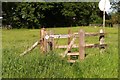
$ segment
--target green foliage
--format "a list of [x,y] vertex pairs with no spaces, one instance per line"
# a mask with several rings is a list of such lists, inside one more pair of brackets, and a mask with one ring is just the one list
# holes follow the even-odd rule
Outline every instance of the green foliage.
[[113,24],[120,24],[120,17],[119,19],[120,15],[120,1],[117,1],[112,3],[112,8],[113,10],[111,14],[111,19],[108,21],[111,22]]
[[[108,34],[105,37],[105,41],[108,45],[104,53],[102,54],[99,53],[99,49],[97,48],[86,49],[86,52],[87,56],[86,56],[84,61],[79,61],[73,64],[67,63],[66,58],[61,58],[59,55],[59,53],[64,52],[64,48],[62,51],[62,49],[60,50],[58,49],[53,52],[42,54],[39,48],[39,46],[32,51],[26,55],[22,57],[19,57],[20,54],[26,49],[32,45],[35,41],[39,39],[39,29],[23,29],[3,30],[2,33],[2,77],[5,78],[117,78],[118,72],[118,33],[117,28],[105,28],[105,32]],[[83,29],[87,32],[98,32],[100,29],[100,27],[95,28],[87,27],[73,27],[71,28],[73,32],[77,32],[79,29]],[[55,32],[55,34],[66,34],[68,29],[69,28],[47,28],[47,30],[54,30]],[[99,43],[98,38],[99,37],[87,37],[89,38],[85,38],[86,43]],[[67,39],[62,39],[64,40],[59,40],[58,44],[67,44]],[[76,50],[73,51],[77,51],[77,48]]]
[[[98,7],[98,3],[84,3],[80,2],[76,3],[75,2],[69,3],[71,2],[65,3],[60,3],[62,2],[57,3],[57,2],[52,3],[48,2],[46,3],[42,2],[30,3],[32,2],[17,3],[19,2],[14,3],[10,3],[5,2],[1,3],[3,4],[2,9],[3,7],[3,14],[7,14],[5,15],[3,15],[3,23],[4,25],[9,24],[13,26],[13,28],[33,28],[46,27],[53,27],[58,26],[56,27],[65,26],[69,26],[74,25],[72,26],[81,25],[89,25],[90,22],[93,22],[102,23],[98,21],[101,19],[99,15],[100,11]],[[76,19],[73,19],[74,18]]]
[[120,18],[120,13],[118,11],[117,13],[113,13],[111,17],[111,22],[114,24],[120,24],[120,20],[119,16]]
[[102,18],[97,15],[92,14],[90,17],[91,17],[91,19],[90,23],[96,24],[100,24],[101,23],[102,25]]

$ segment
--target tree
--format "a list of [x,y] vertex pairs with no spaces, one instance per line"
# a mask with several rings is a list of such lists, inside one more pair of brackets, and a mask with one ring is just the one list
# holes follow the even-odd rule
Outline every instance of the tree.
[[111,14],[111,18],[109,22],[111,22],[111,24],[120,24],[120,1],[116,2],[113,2],[112,5],[113,12]]
[[3,21],[2,19],[3,24],[10,25],[12,25],[13,21],[12,18],[13,20],[13,16],[15,13],[14,14],[15,11],[16,3],[12,3],[11,1],[11,3],[3,2],[2,5],[2,11]]
[[75,2],[63,3],[59,2],[58,4],[57,2],[51,3],[49,2],[45,3],[39,2],[33,3],[29,2],[25,3],[12,3],[12,4],[8,2],[9,3],[3,3],[3,11],[6,15],[2,16],[4,17],[4,24],[9,24],[9,21],[13,27],[16,28],[33,28],[46,27],[56,27],[71,26],[71,25],[75,26],[76,24],[79,25],[89,25],[89,23],[101,23],[101,16],[99,15],[100,11],[98,7],[98,3],[84,3],[80,2],[76,3]]

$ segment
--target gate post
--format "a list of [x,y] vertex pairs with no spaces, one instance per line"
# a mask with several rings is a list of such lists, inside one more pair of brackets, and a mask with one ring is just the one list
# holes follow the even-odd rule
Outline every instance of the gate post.
[[40,31],[40,47],[43,53],[47,52],[47,39],[44,37],[48,34],[47,33],[45,29],[46,28],[42,28]]
[[[68,29],[68,46],[70,44],[71,40],[71,29]],[[68,53],[72,51],[70,50],[69,50]]]
[[44,35],[45,28],[41,28],[43,29],[40,29],[40,48],[42,51],[43,53],[44,51],[44,39],[45,33]]
[[85,56],[85,39],[84,41],[85,37],[85,32],[81,29],[79,32],[79,56],[80,60],[83,60]]

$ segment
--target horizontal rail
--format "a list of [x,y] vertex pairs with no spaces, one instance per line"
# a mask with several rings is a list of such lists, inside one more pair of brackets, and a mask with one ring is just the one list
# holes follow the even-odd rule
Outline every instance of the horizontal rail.
[[74,52],[72,53],[71,53],[66,54],[72,56],[79,55],[79,52]]
[[49,37],[54,38],[67,38],[71,36],[67,34],[61,34],[63,35],[60,34],[58,35],[49,35]]
[[[107,44],[85,44],[85,46],[84,44],[85,48],[91,48],[98,47],[107,46]],[[55,46],[55,48],[67,48],[69,46],[67,45],[61,45],[59,46]],[[72,47],[73,48],[78,48],[79,46],[74,44]]]
[[[67,45],[61,45],[59,46],[54,47],[56,48],[67,48],[69,46]],[[72,48],[78,48],[78,45],[73,45]]]
[[[107,33],[85,33],[85,36],[94,36],[105,35]],[[77,35],[79,34],[77,33],[73,33],[78,37]]]
[[[79,37],[78,34],[79,33],[75,33],[70,35],[68,34],[61,34],[49,35],[50,38],[64,38],[73,37],[71,36],[75,35],[75,37]],[[103,35],[107,33],[85,33],[85,36],[94,36]],[[48,35],[47,34],[47,36],[48,36]]]
[[108,45],[106,44],[86,44],[85,47],[88,48],[93,48],[100,47],[104,46],[104,47]]

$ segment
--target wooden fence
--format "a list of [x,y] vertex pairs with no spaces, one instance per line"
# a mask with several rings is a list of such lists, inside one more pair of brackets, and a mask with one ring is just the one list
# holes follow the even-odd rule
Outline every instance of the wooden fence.
[[[72,61],[71,56],[79,56],[79,59],[82,60],[85,58],[85,48],[94,48],[99,47],[101,53],[103,50],[104,49],[106,48],[104,47],[108,45],[106,44],[105,44],[104,40],[105,34],[103,30],[101,28],[100,32],[96,33],[87,33],[83,30],[82,29],[78,31],[80,32],[76,33],[73,33],[73,35],[70,29],[68,30],[68,34],[61,34],[57,35],[57,33],[55,36],[55,33],[54,35],[52,31],[48,32],[44,29],[46,28],[42,28],[40,31],[40,37],[41,35],[40,40],[40,46],[41,50],[45,53],[55,49],[58,48],[66,48],[65,52],[63,53],[62,54],[63,57],[68,56],[68,61],[70,62],[74,62],[77,60],[73,60]],[[89,36],[99,36],[99,44],[86,44],[85,41],[85,37],[86,37]],[[57,46],[56,44],[55,40],[53,40],[57,38],[59,39],[63,38],[67,38],[68,40],[68,45],[61,45]],[[72,47],[73,48],[79,48],[79,52],[71,52]],[[79,43],[78,44],[74,44],[74,43],[76,39],[77,38],[79,39]]]

